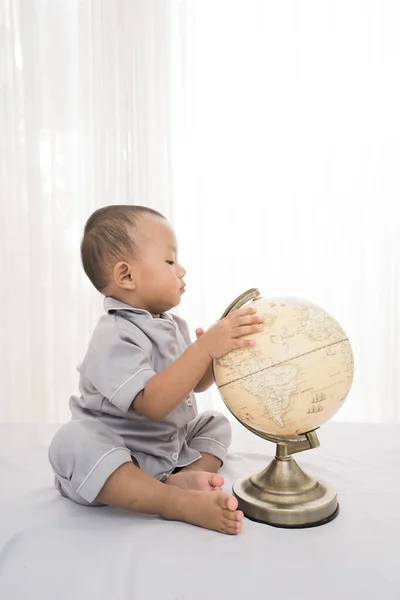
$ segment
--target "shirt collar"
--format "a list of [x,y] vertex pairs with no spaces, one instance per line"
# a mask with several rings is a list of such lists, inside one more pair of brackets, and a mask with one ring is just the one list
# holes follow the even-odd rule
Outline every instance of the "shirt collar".
[[[128,311],[151,318],[153,319],[152,315],[144,309],[134,307],[130,305],[124,303],[112,297],[105,297],[104,300],[103,305],[106,312],[109,313],[116,311],[122,311],[120,310]],[[172,320],[172,316],[167,313],[162,313],[159,317]]]

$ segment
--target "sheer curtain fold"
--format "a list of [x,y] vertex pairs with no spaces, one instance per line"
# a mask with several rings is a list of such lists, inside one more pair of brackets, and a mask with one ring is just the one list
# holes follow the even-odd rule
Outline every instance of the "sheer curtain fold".
[[[300,296],[323,306],[343,325],[351,340],[355,356],[355,378],[353,388],[337,419],[364,421],[400,421],[400,356],[399,347],[400,231],[399,204],[400,189],[400,80],[395,74],[400,70],[400,41],[396,26],[400,19],[400,7],[397,2],[312,0],[279,3],[260,0],[206,0],[196,3],[194,71],[188,74],[187,84],[195,101],[187,144],[193,178],[182,195],[176,194],[173,202],[182,209],[185,197],[196,198],[198,211],[188,206],[180,224],[181,244],[188,259],[190,282],[185,299],[197,325],[207,326],[218,318],[230,301],[247,288],[258,287],[264,296]],[[214,403],[220,402],[215,389],[211,396]]]
[[92,211],[105,204],[134,203],[156,207],[168,216],[172,215],[170,162],[171,116],[171,23],[178,8],[171,3],[154,0],[81,1],[75,0],[0,0],[0,80],[1,94],[0,117],[1,212],[0,225],[0,267],[2,278],[0,301],[0,368],[2,384],[0,419],[15,421],[62,420],[68,416],[68,396],[77,389],[76,365],[81,360],[92,329],[101,311],[101,299],[84,276],[80,266],[79,245],[84,222]]
[[[54,421],[68,418],[68,396],[77,390],[76,370],[101,309],[101,299],[81,272],[78,246],[84,221],[95,208],[110,203],[148,204],[170,217],[177,231],[182,261],[187,268],[187,293],[179,310],[193,328],[212,324],[236,295],[256,285],[265,296],[298,295],[326,307],[347,330],[354,349],[356,374],[352,393],[337,418],[361,421],[400,421],[400,312],[400,221],[397,207],[400,190],[400,79],[400,39],[397,33],[400,9],[397,2],[310,0],[281,3],[257,0],[0,0],[0,325],[1,421]],[[216,390],[200,397],[201,406],[222,408]]]

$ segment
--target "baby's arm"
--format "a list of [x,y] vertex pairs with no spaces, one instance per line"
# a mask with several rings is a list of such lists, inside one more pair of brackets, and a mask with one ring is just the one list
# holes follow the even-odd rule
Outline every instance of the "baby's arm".
[[[214,382],[214,376],[213,374],[212,361],[207,369],[207,370],[194,389],[195,392],[197,393],[206,391]],[[203,328],[197,328],[195,333],[198,340],[204,333]]]
[[145,387],[135,398],[132,407],[139,413],[151,419],[162,419],[180,404],[209,372],[213,359],[219,358],[233,349],[253,346],[253,340],[242,339],[244,336],[261,330],[263,318],[255,314],[256,309],[247,307],[234,311],[211,327],[192,344],[187,349],[172,365],[150,378]]
[[144,389],[136,396],[132,407],[139,413],[151,419],[162,419],[178,406],[179,403],[189,395],[204,374],[211,362],[210,355],[195,342],[171,365],[159,373],[150,378]]
[[210,388],[210,386],[215,382],[214,377],[212,365],[211,363],[210,365],[205,373],[193,390],[197,393],[203,392]]

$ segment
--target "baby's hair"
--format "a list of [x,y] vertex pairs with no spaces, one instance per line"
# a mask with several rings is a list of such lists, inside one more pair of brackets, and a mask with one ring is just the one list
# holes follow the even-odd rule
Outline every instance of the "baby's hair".
[[90,216],[85,225],[83,238],[81,244],[81,257],[84,271],[96,289],[101,292],[110,283],[107,272],[110,265],[110,260],[122,260],[129,255],[135,256],[139,251],[132,236],[132,225],[135,229],[139,217],[146,214],[165,219],[161,213],[148,207],[135,205],[110,205],[97,210]]

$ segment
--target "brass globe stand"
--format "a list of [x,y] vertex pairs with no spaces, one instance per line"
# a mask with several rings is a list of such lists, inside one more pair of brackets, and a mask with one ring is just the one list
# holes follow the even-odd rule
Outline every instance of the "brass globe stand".
[[233,492],[239,502],[239,508],[250,519],[278,527],[291,528],[301,528],[322,525],[332,520],[338,515],[339,509],[336,491],[331,485],[321,481],[314,480],[301,469],[293,458],[291,454],[319,446],[319,442],[315,431],[296,436],[277,438],[264,435],[248,426],[245,427],[263,438],[276,443],[276,455],[269,465],[262,472],[234,481]]

